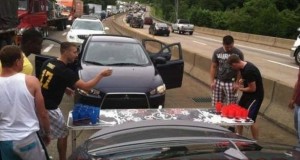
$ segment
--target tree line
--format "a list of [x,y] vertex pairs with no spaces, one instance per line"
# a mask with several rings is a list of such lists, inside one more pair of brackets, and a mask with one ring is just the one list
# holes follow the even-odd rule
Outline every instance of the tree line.
[[[178,0],[178,18],[189,19],[194,24],[198,26],[240,32],[256,34],[277,37],[288,38],[295,39],[298,34],[297,29],[300,25],[300,6],[299,4],[300,0]],[[139,0],[139,2],[151,5],[154,15],[170,22],[175,21],[175,4],[176,0]]]

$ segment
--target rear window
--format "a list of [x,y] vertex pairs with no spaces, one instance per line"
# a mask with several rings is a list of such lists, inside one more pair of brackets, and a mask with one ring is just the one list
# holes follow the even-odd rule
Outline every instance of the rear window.
[[103,31],[104,30],[101,22],[99,21],[100,22],[96,21],[92,21],[78,20],[76,22],[76,19],[72,25],[72,29],[76,29],[91,30]]
[[189,24],[189,21],[187,20],[181,19],[183,20],[179,20],[179,23],[184,24]]
[[163,23],[157,23],[157,26],[160,27],[168,27],[167,24]]

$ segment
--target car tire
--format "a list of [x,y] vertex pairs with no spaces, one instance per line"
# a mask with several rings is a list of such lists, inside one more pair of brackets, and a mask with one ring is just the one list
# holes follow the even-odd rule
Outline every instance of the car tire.
[[63,21],[59,21],[57,25],[58,26],[56,26],[58,31],[63,31],[64,29],[64,25]]
[[48,30],[49,29],[45,28],[41,30],[41,33],[44,38],[47,37],[48,37],[49,33],[48,34]]
[[193,35],[193,31],[192,31],[188,33],[191,35]]
[[295,52],[295,60],[296,64],[300,65],[300,48],[298,48]]
[[167,37],[169,37],[169,34],[167,34]]

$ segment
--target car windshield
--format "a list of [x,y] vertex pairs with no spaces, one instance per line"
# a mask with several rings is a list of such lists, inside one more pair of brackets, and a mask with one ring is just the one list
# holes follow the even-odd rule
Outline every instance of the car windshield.
[[150,64],[150,62],[146,54],[142,48],[140,44],[134,43],[112,42],[90,42],[85,53],[84,61],[89,63],[105,65],[142,65],[142,66]]
[[90,30],[94,30],[103,31],[103,27],[100,22],[94,21],[89,21],[77,20],[79,21],[75,21],[72,26],[72,29],[77,29]]
[[181,19],[183,20],[179,20],[179,23],[184,24],[189,24],[189,21],[187,20]]
[[168,27],[167,24],[163,23],[157,23],[157,26],[160,27]]

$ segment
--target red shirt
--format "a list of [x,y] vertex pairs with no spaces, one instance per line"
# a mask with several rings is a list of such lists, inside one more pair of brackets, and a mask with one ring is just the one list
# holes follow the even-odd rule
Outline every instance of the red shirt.
[[295,90],[295,98],[294,96],[295,100],[295,104],[300,105],[300,67],[299,69],[298,78],[297,83],[295,87],[296,87]]

